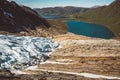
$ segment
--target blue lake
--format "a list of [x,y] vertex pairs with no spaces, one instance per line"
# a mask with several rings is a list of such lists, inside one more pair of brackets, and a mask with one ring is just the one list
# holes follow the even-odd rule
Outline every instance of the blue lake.
[[52,19],[50,20],[56,19],[67,18],[65,16],[61,16],[53,15],[42,15],[43,18],[48,19]]
[[110,31],[107,27],[100,25],[89,23],[77,21],[67,21],[66,23],[68,27],[68,29],[67,27],[68,31],[79,35],[85,35],[86,36],[99,38],[110,39],[114,37],[115,36],[112,31]]

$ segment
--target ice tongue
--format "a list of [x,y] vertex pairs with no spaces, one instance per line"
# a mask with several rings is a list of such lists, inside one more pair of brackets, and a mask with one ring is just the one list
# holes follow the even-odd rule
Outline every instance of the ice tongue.
[[3,69],[23,69],[29,66],[38,64],[39,63],[42,61],[45,61],[48,57],[48,55],[47,54],[52,51],[59,46],[59,44],[47,38],[40,37],[22,36],[21,37],[13,36],[0,35],[0,68]]

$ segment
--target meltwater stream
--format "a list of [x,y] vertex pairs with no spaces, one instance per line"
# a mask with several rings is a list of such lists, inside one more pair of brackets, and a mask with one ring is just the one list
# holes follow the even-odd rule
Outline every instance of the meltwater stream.
[[32,65],[34,65],[40,63],[42,61],[46,60],[48,58],[47,54],[52,51],[59,46],[59,44],[47,38],[39,37],[34,37],[26,36],[28,37],[23,36],[19,37],[15,36],[12,36],[0,35],[0,69],[23,69]]

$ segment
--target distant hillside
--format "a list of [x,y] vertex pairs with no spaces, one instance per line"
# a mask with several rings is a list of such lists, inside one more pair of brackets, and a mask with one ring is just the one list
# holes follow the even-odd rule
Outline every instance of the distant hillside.
[[10,2],[6,0],[0,0],[0,31],[15,32],[13,33],[17,32],[26,31],[26,29],[28,29],[35,30],[37,26],[38,27],[49,28],[50,26],[45,19],[44,19],[39,16],[38,15],[35,11],[29,8],[30,7],[22,6],[18,5],[16,2],[12,1]]
[[37,11],[40,15],[67,15],[75,13],[82,13],[87,11],[88,9],[89,11],[89,8],[77,7],[67,6],[65,7],[53,7],[45,8],[39,9],[41,8],[36,8],[33,10]]
[[88,11],[82,14],[76,14],[71,17],[76,18],[82,21],[85,21],[99,24],[107,26],[107,27],[113,31],[116,35],[116,36],[120,36],[120,0],[115,0],[114,2],[107,6],[104,6],[93,9],[91,9]]

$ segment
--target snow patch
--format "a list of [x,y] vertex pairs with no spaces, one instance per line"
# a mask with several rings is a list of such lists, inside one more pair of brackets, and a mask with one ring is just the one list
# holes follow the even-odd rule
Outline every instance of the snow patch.
[[80,73],[80,75],[85,77],[92,78],[99,78],[112,79],[120,79],[120,77],[114,77],[101,75],[94,74],[88,73]]
[[31,66],[26,69],[24,70],[35,70],[39,67],[37,66]]
[[65,65],[69,64],[71,64],[73,63],[61,62],[50,61],[45,61],[47,62],[43,62],[39,64],[67,64]]
[[28,74],[28,73],[18,70],[11,70],[11,73],[16,74]]
[[14,18],[12,14],[5,11],[3,12],[4,16],[5,16],[9,17]]
[[63,48],[61,45],[58,47],[59,49]]
[[73,72],[61,71],[55,71],[51,70],[53,71],[47,70],[42,70],[41,68],[41,71],[53,72],[58,73],[62,73],[75,75],[82,76],[90,78],[96,78],[97,80],[97,78],[110,79],[120,79],[120,77],[107,76],[94,74],[90,73],[79,73]]
[[63,62],[73,62],[73,60],[69,59],[56,59],[56,61]]

